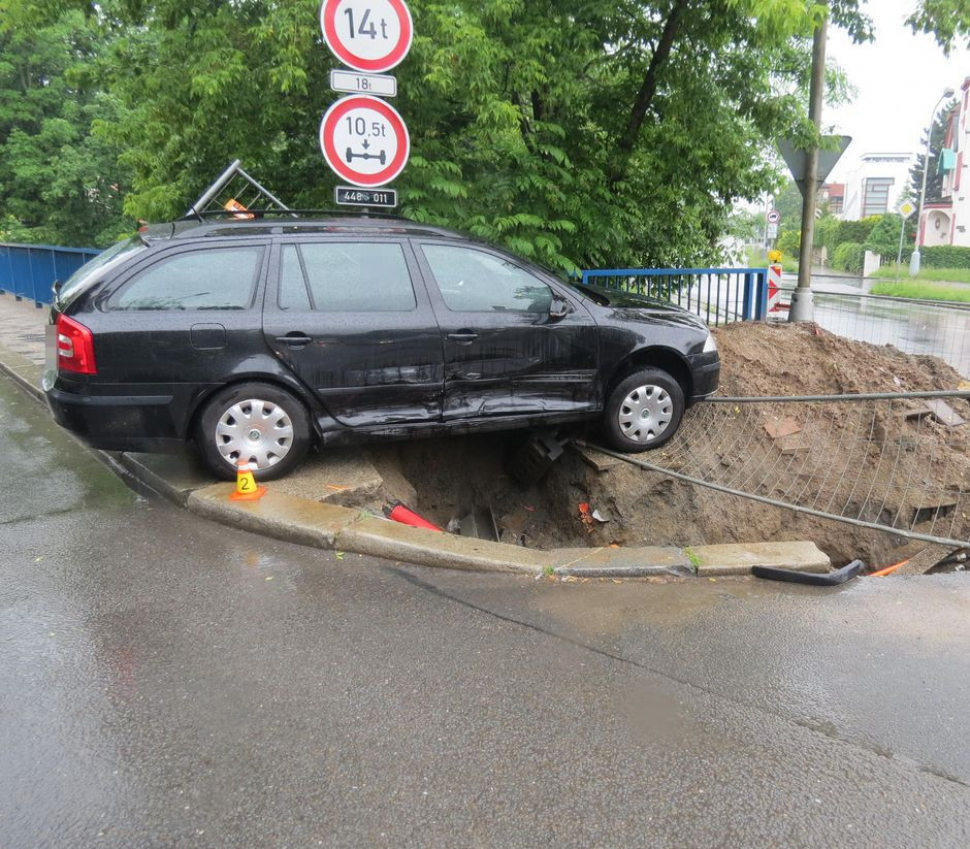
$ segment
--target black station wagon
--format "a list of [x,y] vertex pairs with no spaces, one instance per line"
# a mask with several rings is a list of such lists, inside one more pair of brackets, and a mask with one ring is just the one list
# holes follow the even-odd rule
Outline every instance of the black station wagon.
[[616,449],[633,452],[660,445],[674,434],[687,404],[715,392],[721,367],[713,339],[701,319],[668,304],[625,293],[566,283],[547,271],[492,246],[446,230],[397,218],[330,215],[314,219],[199,220],[152,226],[101,254],[60,287],[51,310],[44,387],[54,419],[95,447],[107,450],[168,451],[191,440],[216,476],[233,478],[240,460],[256,463],[260,479],[280,477],[294,468],[310,447],[360,441],[543,426],[599,419],[603,437]]

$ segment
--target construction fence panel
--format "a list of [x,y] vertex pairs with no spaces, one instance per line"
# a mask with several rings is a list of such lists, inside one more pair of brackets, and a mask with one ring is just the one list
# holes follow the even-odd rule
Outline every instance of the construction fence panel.
[[677,434],[666,445],[645,454],[624,455],[594,446],[628,463],[726,493],[861,527],[890,532],[901,538],[953,546],[966,546],[970,540],[970,392],[950,391],[934,393],[891,393],[786,397],[714,397],[688,411]]
[[[906,299],[897,297],[817,291],[813,294],[815,322],[824,329],[844,337],[877,345],[890,345],[907,354],[935,356],[945,361],[966,379],[970,379],[970,303]],[[786,289],[783,295],[788,295],[792,290]]]

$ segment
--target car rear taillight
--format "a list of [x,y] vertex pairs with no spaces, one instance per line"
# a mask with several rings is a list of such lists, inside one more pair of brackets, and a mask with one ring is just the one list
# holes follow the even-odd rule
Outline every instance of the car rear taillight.
[[85,326],[60,313],[56,319],[57,351],[57,370],[92,375],[97,374],[94,350],[94,338],[92,332]]

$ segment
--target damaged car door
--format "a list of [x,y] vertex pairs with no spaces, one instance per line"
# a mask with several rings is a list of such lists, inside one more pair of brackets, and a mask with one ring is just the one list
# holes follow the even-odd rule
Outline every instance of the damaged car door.
[[349,427],[370,427],[440,419],[443,381],[443,357],[439,328],[407,240],[334,238],[282,240],[277,249],[277,286],[271,288],[264,309],[263,330],[269,346],[318,397],[331,417]]
[[416,245],[441,330],[445,364],[443,415],[444,420],[501,416],[538,416],[596,411],[602,404],[602,390],[597,373],[598,347],[597,326],[579,299],[499,252],[482,247],[422,240]]

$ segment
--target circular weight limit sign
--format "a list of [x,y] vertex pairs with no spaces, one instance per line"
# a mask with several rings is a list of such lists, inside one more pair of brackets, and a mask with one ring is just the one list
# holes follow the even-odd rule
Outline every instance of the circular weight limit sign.
[[384,101],[370,96],[352,95],[339,100],[328,109],[323,118],[320,131],[321,148],[328,164],[337,175],[356,186],[371,188],[382,186],[392,181],[401,173],[409,157],[409,135],[405,124],[398,112]]
[[358,71],[370,73],[381,73],[396,67],[407,55],[413,39],[413,24],[410,12],[404,0],[324,0],[321,10],[321,24],[325,40],[334,55],[344,64]]

